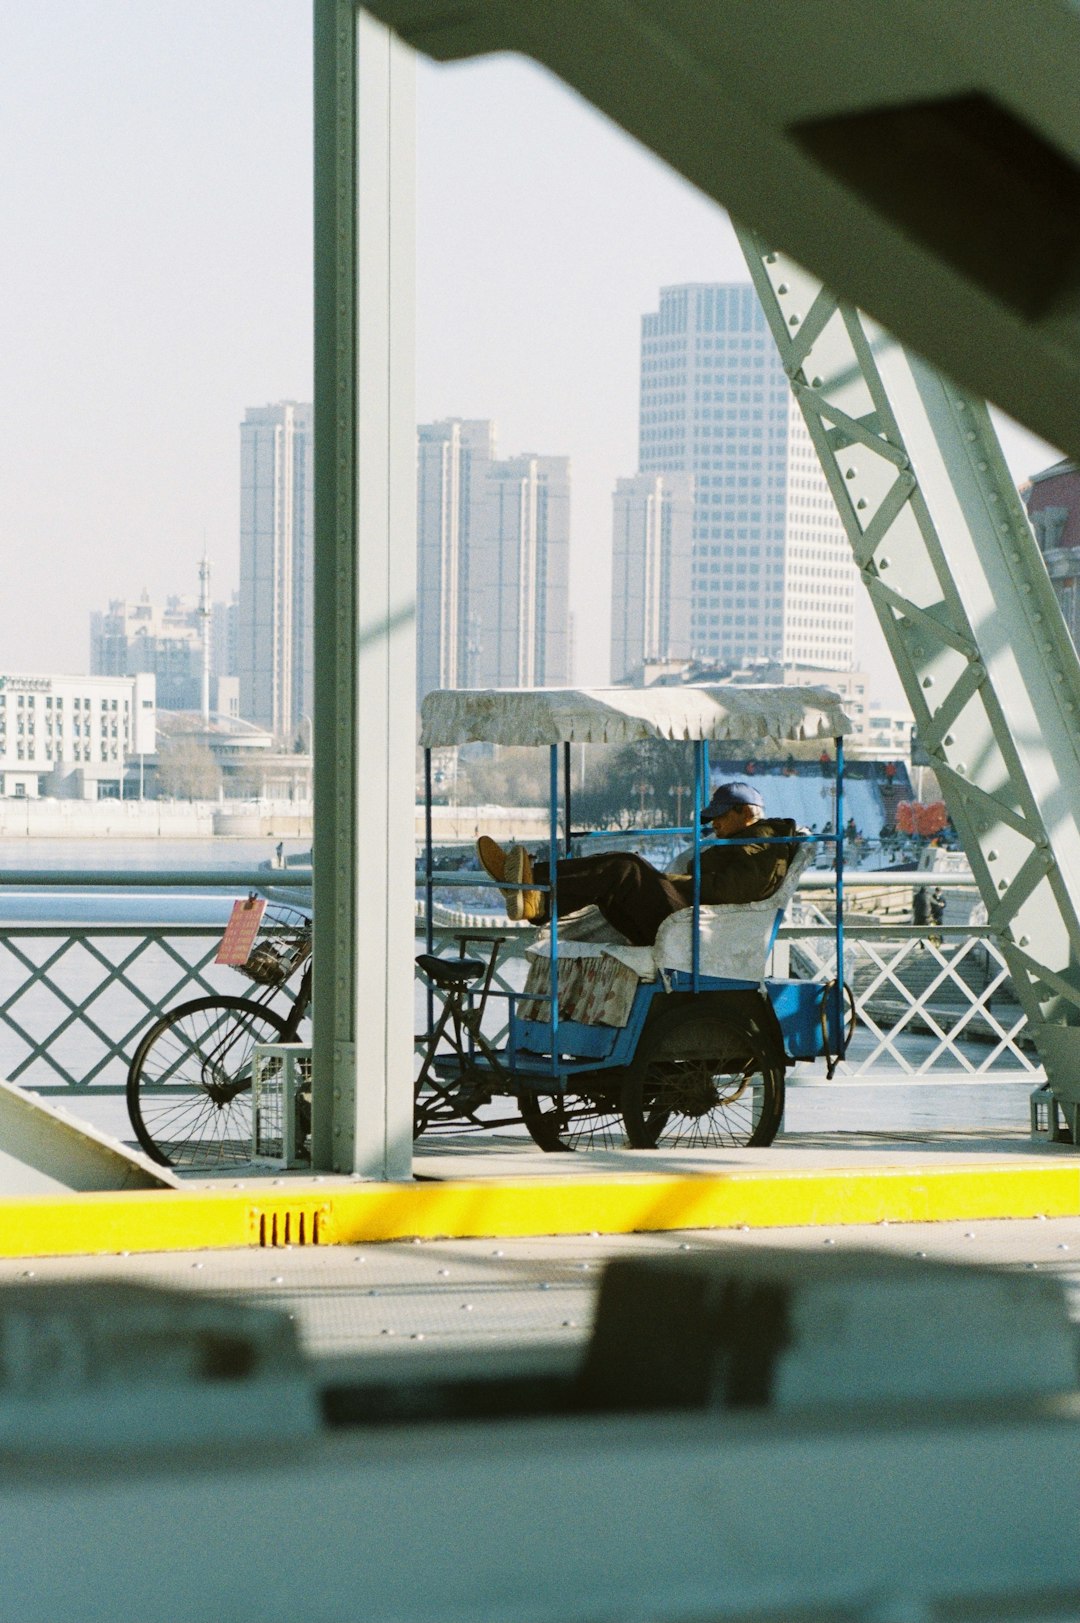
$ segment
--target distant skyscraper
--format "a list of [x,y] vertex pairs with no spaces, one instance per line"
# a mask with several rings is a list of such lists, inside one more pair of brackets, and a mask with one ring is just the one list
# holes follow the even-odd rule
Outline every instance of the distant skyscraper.
[[240,585],[236,641],[241,715],[286,740],[298,732],[302,718],[311,714],[313,691],[313,561],[312,542],[313,414],[311,405],[286,402],[247,410],[241,430]]
[[492,422],[452,419],[418,427],[418,571],[417,600],[418,696],[432,690],[469,685],[469,608],[470,592],[469,565],[475,526],[483,526],[485,478],[494,458],[494,430]]
[[838,668],[850,667],[854,659],[854,606],[857,574],[846,537],[811,441],[780,364],[757,297],[749,284],[697,284],[661,289],[659,312],[644,315],[642,329],[639,471],[694,475],[692,638],[695,655],[733,664],[759,658]]
[[[196,599],[171,595],[162,606],[151,601],[146,591],[136,600],[111,599],[106,610],[90,613],[90,668],[93,675],[129,678],[146,672],[156,677],[157,708],[168,710],[199,710],[201,702],[204,625]],[[213,681],[231,674],[211,640],[210,673]],[[213,606],[213,616],[227,613],[224,603]]]
[[536,686],[565,684],[569,678],[568,572],[569,552],[569,459],[528,454],[499,462],[496,457],[492,422],[448,420],[419,428],[418,490],[418,694],[448,686]]
[[689,658],[692,651],[691,624],[691,580],[693,503],[693,477],[685,473],[650,474],[618,479],[614,496],[611,658],[611,680],[622,681],[645,662]]
[[483,543],[475,549],[470,587],[470,624],[480,628],[473,640],[472,681],[475,686],[539,687],[564,685],[568,679],[569,458],[525,455],[492,464],[487,477],[487,517]]
[[217,676],[232,677],[237,676],[237,646],[239,603],[239,592],[233,592],[228,602],[213,603],[211,619],[211,669]]

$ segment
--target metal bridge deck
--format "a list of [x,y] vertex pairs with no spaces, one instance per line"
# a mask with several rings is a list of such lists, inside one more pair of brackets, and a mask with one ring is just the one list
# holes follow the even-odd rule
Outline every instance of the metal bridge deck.
[[675,1234],[568,1236],[510,1240],[441,1240],[269,1250],[231,1249],[152,1255],[0,1260],[0,1285],[22,1280],[101,1279],[150,1283],[276,1306],[295,1316],[306,1352],[321,1360],[392,1355],[398,1368],[402,1354],[420,1359],[462,1353],[474,1375],[478,1357],[498,1365],[512,1356],[534,1365],[560,1364],[577,1356],[591,1326],[597,1286],[604,1264],[613,1257],[737,1247],[797,1247],[836,1254],[861,1249],[1051,1272],[1066,1283],[1073,1318],[1080,1320],[1080,1217],[1029,1220],[860,1225],[715,1231],[687,1230]]

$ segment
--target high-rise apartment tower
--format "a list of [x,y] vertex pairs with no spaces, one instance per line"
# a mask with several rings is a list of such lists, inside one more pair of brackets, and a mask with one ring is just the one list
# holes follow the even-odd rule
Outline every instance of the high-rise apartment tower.
[[562,685],[569,680],[568,570],[569,558],[569,459],[528,454],[498,461],[492,422],[452,419],[419,426],[418,439],[418,697],[435,688]]
[[613,501],[611,680],[624,681],[645,663],[691,657],[693,477],[684,473],[648,474],[618,479]]
[[[120,677],[152,672],[156,679],[157,709],[191,711],[201,709],[204,664],[209,651],[209,674],[214,695],[232,673],[226,648],[212,641],[208,651],[205,645],[207,627],[198,602],[189,597],[169,596],[163,604],[152,602],[145,589],[138,599],[113,599],[105,610],[90,612],[90,670],[93,675]],[[224,603],[211,605],[212,624],[230,612]]]
[[247,410],[241,429],[240,585],[236,646],[241,716],[262,726],[283,741],[293,739],[311,713],[313,690],[313,556],[312,547],[313,413],[310,405],[287,402]]
[[695,284],[662,289],[659,310],[642,318],[639,467],[642,474],[692,474],[694,483],[691,639],[696,656],[723,663],[769,658],[788,664],[849,668],[853,664],[856,572],[846,537],[804,423],[782,369],[757,296],[749,284]]

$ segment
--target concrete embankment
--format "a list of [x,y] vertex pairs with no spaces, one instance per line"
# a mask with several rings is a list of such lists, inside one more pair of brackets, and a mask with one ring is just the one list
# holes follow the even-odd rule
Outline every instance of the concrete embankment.
[[[239,838],[312,838],[313,828],[311,801],[266,800],[258,801],[77,800],[26,797],[0,800],[0,838],[204,838],[229,836]],[[470,845],[482,832],[498,839],[546,841],[549,831],[546,809],[512,810],[488,806],[449,807],[440,805],[432,808],[435,843]],[[418,804],[415,814],[416,837],[422,841],[425,830],[424,808]]]
[[25,799],[0,799],[0,838],[74,839],[203,838],[230,836],[241,838],[310,838],[312,830],[311,803],[275,801],[229,804],[216,801],[164,801],[110,800],[88,801],[61,799],[29,798]]

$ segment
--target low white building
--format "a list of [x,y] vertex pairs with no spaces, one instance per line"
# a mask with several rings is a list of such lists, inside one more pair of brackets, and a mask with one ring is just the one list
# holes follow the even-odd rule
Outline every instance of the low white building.
[[0,672],[0,795],[16,798],[50,796],[92,799],[121,797],[126,761],[153,754],[156,746],[155,676],[144,673],[133,677],[24,675]]

